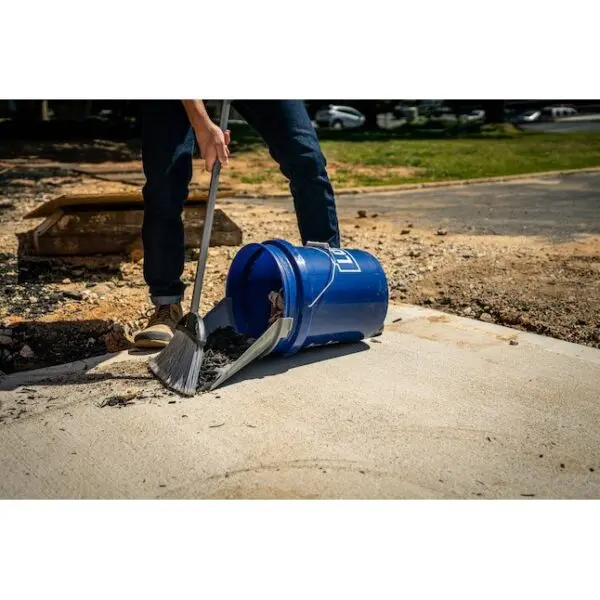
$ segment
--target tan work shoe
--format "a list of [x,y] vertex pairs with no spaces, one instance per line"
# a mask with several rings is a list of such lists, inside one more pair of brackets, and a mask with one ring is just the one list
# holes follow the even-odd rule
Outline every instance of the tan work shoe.
[[183,315],[182,309],[180,304],[170,304],[157,306],[154,313],[150,318],[147,327],[135,335],[134,340],[135,346],[139,348],[161,348],[167,346],[173,336],[177,324]]

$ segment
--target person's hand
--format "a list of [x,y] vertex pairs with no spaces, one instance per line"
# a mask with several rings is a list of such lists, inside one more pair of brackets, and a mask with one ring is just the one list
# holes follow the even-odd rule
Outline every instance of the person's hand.
[[230,142],[230,131],[224,132],[215,124],[210,119],[203,101],[201,100],[182,100],[186,112],[193,129],[200,148],[201,155],[205,162],[205,167],[207,171],[211,171],[217,159],[224,165],[228,165],[229,151],[228,146]]
[[221,162],[222,165],[227,165],[229,161],[229,156],[230,130],[223,132],[218,126],[212,123],[193,126],[200,149],[201,155],[205,162],[205,167],[207,171],[211,171],[217,159]]

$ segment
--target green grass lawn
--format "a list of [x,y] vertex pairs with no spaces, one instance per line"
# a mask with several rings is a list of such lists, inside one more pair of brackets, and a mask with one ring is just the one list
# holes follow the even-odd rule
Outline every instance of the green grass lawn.
[[[390,133],[386,132],[319,132],[324,153],[331,166],[330,171],[333,183],[339,187],[371,186],[501,176],[557,170],[600,166],[600,132],[552,133],[530,133],[500,130],[452,137],[443,132]],[[251,171],[243,173],[243,182],[285,184],[258,138],[247,130],[236,141],[236,131],[232,132],[234,156],[252,155],[255,159]]]

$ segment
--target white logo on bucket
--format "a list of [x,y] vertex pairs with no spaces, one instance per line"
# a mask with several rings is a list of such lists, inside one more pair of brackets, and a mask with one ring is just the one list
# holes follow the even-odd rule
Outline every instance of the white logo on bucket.
[[344,250],[331,248],[330,251],[333,261],[340,272],[345,273],[351,273],[353,272],[360,273],[361,269],[353,256]]

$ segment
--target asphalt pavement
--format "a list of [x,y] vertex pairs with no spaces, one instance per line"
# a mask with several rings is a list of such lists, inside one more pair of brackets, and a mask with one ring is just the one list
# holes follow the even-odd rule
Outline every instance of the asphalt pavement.
[[600,120],[574,120],[572,121],[544,122],[527,124],[520,124],[520,126],[524,131],[537,132],[560,133],[587,132],[595,132],[600,131]]
[[[594,173],[574,173],[557,176],[541,176],[504,182],[484,183],[384,193],[340,195],[337,199],[339,213],[343,216],[356,216],[358,210],[366,210],[370,215],[376,213],[402,224],[411,222],[416,226],[448,226],[454,233],[543,236],[555,241],[564,241],[583,234],[600,234],[600,172]],[[291,208],[291,199],[252,199],[252,203],[287,206]]]

